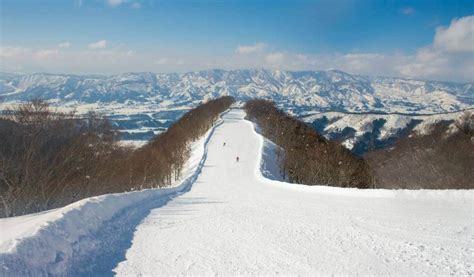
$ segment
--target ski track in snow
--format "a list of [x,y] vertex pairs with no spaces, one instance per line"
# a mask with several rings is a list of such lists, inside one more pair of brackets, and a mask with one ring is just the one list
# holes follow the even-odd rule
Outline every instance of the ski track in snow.
[[[364,190],[327,187],[311,187],[281,182],[271,151],[275,148],[256,132],[252,123],[243,119],[245,114],[241,109],[234,109],[223,115],[223,123],[212,129],[201,149],[199,164],[183,184],[168,193],[157,194],[121,209],[100,226],[73,243],[71,256],[62,267],[57,267],[65,258],[59,254],[49,265],[38,265],[38,271],[22,267],[27,259],[33,259],[35,255],[21,257],[10,247],[8,251],[0,246],[0,275],[37,274],[102,275],[189,275],[308,274],[435,275],[472,275],[474,246],[473,225],[473,207],[474,193],[470,191],[416,191]],[[20,241],[17,246],[35,252]],[[41,236],[35,235],[31,239],[41,241]],[[0,228],[9,220],[0,220]],[[157,190],[148,190],[143,193],[151,193]],[[241,161],[234,161],[237,155]]]

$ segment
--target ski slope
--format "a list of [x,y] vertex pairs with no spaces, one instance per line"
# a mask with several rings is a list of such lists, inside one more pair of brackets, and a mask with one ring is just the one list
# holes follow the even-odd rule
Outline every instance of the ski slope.
[[[93,209],[62,226],[54,219],[47,225],[50,231],[62,227],[55,235],[66,237],[60,243],[44,234],[44,230],[28,233],[12,244],[12,237],[0,241],[0,275],[31,274],[110,275],[205,275],[308,274],[433,275],[474,275],[473,191],[413,191],[365,190],[304,186],[280,182],[271,150],[273,146],[256,132],[252,123],[244,119],[245,113],[239,109],[234,109],[224,115],[222,120],[197,147],[194,153],[193,171],[181,184],[172,190],[155,190],[115,195],[119,203],[138,195],[145,195],[137,201],[116,209],[114,214],[103,218],[103,223],[94,225],[80,235],[71,236],[72,230],[93,220],[100,221],[102,213]],[[12,219],[21,228],[26,228],[25,221],[41,221],[44,213],[18,218],[0,220],[0,228],[11,226]],[[52,257],[48,260],[34,252],[44,245]],[[110,203],[99,199],[100,209],[110,207]],[[50,211],[51,216],[64,211]],[[67,211],[77,211],[77,207],[68,208]]]

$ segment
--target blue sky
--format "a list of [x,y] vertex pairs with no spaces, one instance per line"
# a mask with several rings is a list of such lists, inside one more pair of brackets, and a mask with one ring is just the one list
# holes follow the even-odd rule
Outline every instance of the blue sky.
[[[449,55],[449,60],[468,62],[465,69],[471,69],[473,53],[469,51],[473,29],[474,1],[368,1],[343,0],[339,1],[264,1],[210,0],[204,1],[98,0],[59,0],[53,1],[1,0],[1,69],[5,71],[84,73],[108,74],[132,71],[149,71],[162,72],[195,70],[213,68],[271,68],[297,70],[338,68],[354,73],[396,75],[425,78],[470,80],[470,76],[451,73],[433,72],[429,74],[413,74],[420,69],[414,64],[411,69],[395,70],[389,67],[401,67],[415,58],[425,59],[419,55]],[[462,25],[452,32],[462,45],[462,51],[449,51],[435,42],[440,30],[449,30],[457,19]],[[451,34],[447,33],[445,41],[451,40]],[[459,33],[459,28],[468,34]],[[370,59],[372,64],[365,65]]]

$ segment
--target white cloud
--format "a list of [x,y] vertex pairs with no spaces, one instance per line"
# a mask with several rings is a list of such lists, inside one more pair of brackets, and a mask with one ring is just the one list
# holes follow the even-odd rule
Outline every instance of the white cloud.
[[166,58],[161,58],[157,60],[156,59],[155,64],[162,65],[167,63],[168,61],[168,59]]
[[110,49],[111,50],[104,49],[100,51],[90,50],[78,50],[62,51],[58,49],[32,49],[9,47],[0,47],[0,57],[2,61],[0,64],[0,71],[16,71],[20,70],[26,73],[39,72],[94,74],[103,74],[109,72],[117,73],[127,71],[144,71],[148,70],[152,71],[156,68],[146,66],[149,57],[143,55],[139,55],[130,50]]
[[452,21],[448,27],[437,27],[433,43],[434,44],[418,49],[415,55],[411,55],[404,62],[400,62],[396,67],[397,73],[405,77],[447,80],[474,82],[474,75],[471,73],[474,72],[474,16],[466,16]]
[[436,79],[441,80],[463,81],[474,82],[474,75],[471,73],[474,72],[474,58],[471,54],[455,53],[444,52],[432,47],[428,47],[419,49],[415,55],[409,57],[404,63],[400,63],[395,67],[400,75],[407,77],[414,78]]
[[452,52],[474,52],[474,15],[470,15],[459,19],[454,19],[451,23],[449,27],[441,27],[437,28],[434,40],[434,47],[445,51]]
[[18,47],[0,47],[0,57],[3,58],[15,58],[28,50],[24,49],[26,48]]
[[267,63],[272,66],[277,66],[281,65],[285,58],[285,56],[283,53],[277,52],[275,53],[271,53],[266,55],[265,58],[264,58]]
[[55,49],[46,49],[42,50],[39,50],[35,52],[34,53],[35,56],[40,59],[46,59],[51,58],[55,56],[59,53],[59,50]]
[[71,44],[70,42],[63,42],[59,44],[58,47],[61,48],[68,48],[72,45]]
[[3,58],[7,62],[11,60],[15,61],[20,59],[31,60],[40,60],[52,58],[61,53],[58,49],[42,49],[36,50],[19,47],[0,47],[0,58]]
[[412,53],[338,53],[328,54],[306,53],[293,53],[285,51],[269,52],[266,44],[258,46],[260,44],[241,46],[238,54],[226,55],[184,53],[171,50],[165,50],[145,52],[127,49],[125,45],[118,47],[108,47],[108,43],[104,40],[89,44],[89,49],[64,51],[60,48],[46,49],[36,49],[6,46],[0,47],[0,71],[15,71],[19,68],[26,72],[39,72],[107,74],[135,71],[170,72],[180,72],[216,68],[229,69],[266,68],[286,70],[318,70],[339,69],[353,74],[395,76],[426,79],[474,82],[474,54],[468,46],[472,40],[472,35],[469,31],[469,26],[473,16],[453,20],[450,25],[442,28],[438,28],[431,44],[425,46]]
[[415,9],[412,7],[405,7],[400,10],[402,14],[409,16],[414,14],[415,13]]
[[122,4],[126,3],[128,1],[126,0],[107,0],[107,2],[109,5],[114,7],[119,6]]
[[260,42],[253,45],[246,45],[238,46],[236,50],[236,53],[243,55],[244,55],[261,52],[269,45]]
[[112,7],[117,7],[126,4],[130,4],[126,6],[128,6],[134,9],[139,9],[143,6],[142,5],[140,2],[128,0],[106,0],[107,4]]
[[124,49],[81,50],[60,51],[59,49],[45,49],[37,50],[18,47],[1,47],[0,52],[1,63],[0,71],[17,71],[19,67],[25,72],[40,72],[102,74],[108,74],[134,71],[171,72],[181,72],[214,68],[231,69],[265,68],[287,70],[319,70],[338,69],[354,74],[392,76],[441,80],[474,82],[474,61],[472,55],[450,54],[428,47],[423,48],[414,54],[397,53],[393,54],[361,53],[333,54],[295,54],[286,52],[260,53],[255,55],[241,56],[234,56],[198,55],[178,53],[149,52],[145,53]]
[[89,49],[103,49],[107,47],[107,41],[105,40],[101,40],[93,43],[90,43],[88,46]]
[[132,4],[131,7],[132,8],[136,9],[140,9],[142,6],[140,3],[136,2]]

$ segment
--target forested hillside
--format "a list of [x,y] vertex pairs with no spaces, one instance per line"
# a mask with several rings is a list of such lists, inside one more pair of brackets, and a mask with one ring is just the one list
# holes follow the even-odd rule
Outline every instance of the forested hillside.
[[426,133],[411,132],[396,142],[393,146],[369,152],[365,157],[371,167],[377,188],[392,188],[419,189],[423,188],[434,189],[474,189],[474,113],[467,112],[453,124],[448,121],[440,122],[431,127]]
[[261,129],[263,135],[268,138],[281,147],[278,151],[277,155],[281,170],[281,174],[291,182],[312,185],[324,185],[346,187],[368,188],[372,186],[372,180],[369,168],[367,164],[363,159],[359,158],[354,155],[340,144],[326,139],[315,131],[312,127],[290,116],[276,107],[274,103],[266,100],[251,100],[245,104],[245,109],[250,120],[255,121]]
[[37,100],[22,104],[4,113],[0,120],[0,195],[1,199],[0,216],[10,216],[36,212],[65,205],[83,198],[106,193],[121,192],[137,189],[167,186],[180,176],[183,165],[189,156],[190,144],[199,137],[204,135],[217,119],[219,114],[227,109],[234,100],[230,97],[223,97],[215,100],[211,100],[188,112],[165,132],[159,135],[141,148],[135,149],[120,146],[116,143],[118,135],[106,119],[92,112],[84,116],[80,116],[73,113],[61,113],[50,108],[46,102]]
[[329,140],[314,130],[311,126],[292,117],[277,108],[274,103],[264,100],[250,100],[245,106],[249,119],[256,122],[261,129],[262,134],[281,147],[276,150],[281,173],[289,182],[311,185],[321,185],[366,188],[409,189],[467,189],[474,188],[474,177],[472,169],[474,165],[474,116],[472,112],[468,111],[458,120],[441,121],[426,128],[423,132],[416,130],[405,134],[392,146],[379,149],[374,148],[362,157],[357,157],[344,147],[338,139]]

